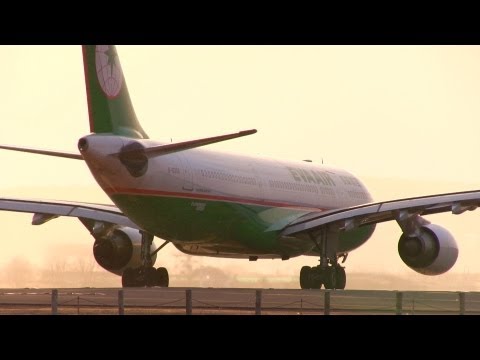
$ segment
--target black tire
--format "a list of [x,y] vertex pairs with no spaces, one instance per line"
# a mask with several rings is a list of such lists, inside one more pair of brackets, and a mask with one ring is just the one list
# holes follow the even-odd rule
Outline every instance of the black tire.
[[299,281],[300,279],[300,285],[301,289],[310,289],[312,286],[311,282],[311,278],[312,268],[309,266],[303,266],[300,271],[300,276]]
[[340,266],[337,266],[336,269],[336,289],[345,289],[346,283],[346,275],[345,268]]
[[336,275],[336,271],[333,270],[336,268],[332,267],[329,267],[324,270],[324,283],[325,289],[335,289],[336,287],[336,282],[337,278]]
[[156,271],[156,285],[162,287],[168,287],[169,285],[169,275],[167,269],[163,267],[159,267]]
[[145,280],[145,285],[148,287],[152,287],[157,285],[157,273],[155,268],[151,267],[150,267],[146,269],[145,270],[144,278]]
[[125,269],[122,275],[122,287],[135,287],[135,272],[132,268],[128,268],[126,269]]
[[317,268],[313,268],[311,272],[311,279],[310,281],[311,289],[321,289],[323,283],[322,279],[324,278],[320,275],[322,271]]

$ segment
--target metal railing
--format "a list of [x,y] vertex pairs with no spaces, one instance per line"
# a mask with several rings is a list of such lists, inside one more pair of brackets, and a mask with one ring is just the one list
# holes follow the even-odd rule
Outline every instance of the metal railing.
[[195,288],[191,289],[159,288],[148,289],[144,288],[118,289],[72,291],[55,289],[37,292],[0,292],[0,313],[8,313],[9,309],[17,308],[17,313],[23,309],[25,313],[75,314],[150,314],[221,314],[291,314],[302,315],[306,314],[329,315],[354,314],[389,314],[405,315],[428,314],[480,314],[480,292],[378,291],[348,290],[293,290],[259,289],[209,289]]

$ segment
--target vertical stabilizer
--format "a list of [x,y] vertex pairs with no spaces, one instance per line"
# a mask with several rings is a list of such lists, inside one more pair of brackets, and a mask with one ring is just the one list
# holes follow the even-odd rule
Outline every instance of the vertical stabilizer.
[[82,45],[86,86],[90,125],[90,131],[94,133],[108,133],[135,138],[148,138],[138,121],[135,114],[115,46],[111,45]]

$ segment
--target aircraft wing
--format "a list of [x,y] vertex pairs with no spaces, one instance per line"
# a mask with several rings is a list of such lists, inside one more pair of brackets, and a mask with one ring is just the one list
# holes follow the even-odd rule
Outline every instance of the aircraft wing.
[[115,206],[81,202],[77,202],[50,200],[27,199],[13,198],[0,198],[0,210],[19,212],[33,213],[32,225],[39,225],[57,217],[62,216],[77,217],[77,218],[94,220],[121,225],[137,229],[141,229],[126,216]]
[[312,212],[301,217],[288,224],[282,231],[282,235],[288,236],[292,236],[303,233],[308,233],[317,230],[326,225],[335,225],[341,230],[350,230],[360,226],[394,220],[401,220],[405,216],[410,214],[427,215],[445,212],[451,212],[458,215],[468,210],[471,211],[476,209],[480,204],[480,191],[466,191],[400,199],[382,202],[364,204],[352,207],[338,209],[321,212]]

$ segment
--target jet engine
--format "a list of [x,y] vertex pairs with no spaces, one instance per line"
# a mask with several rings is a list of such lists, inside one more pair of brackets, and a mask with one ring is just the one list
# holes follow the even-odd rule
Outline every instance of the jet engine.
[[450,232],[441,226],[433,224],[429,224],[421,227],[419,231],[414,236],[401,235],[398,245],[398,251],[400,256],[404,263],[416,272],[426,275],[438,275],[446,272],[452,268],[456,261],[458,256],[458,248],[454,238]]
[[[93,254],[98,264],[107,270],[120,276],[125,268],[137,268],[142,265],[141,252],[141,242],[142,236],[137,229],[125,227],[115,227],[106,235],[100,238],[96,238],[93,247]],[[153,243],[150,251],[154,251],[156,247]],[[156,253],[151,260],[155,263],[156,257]]]

